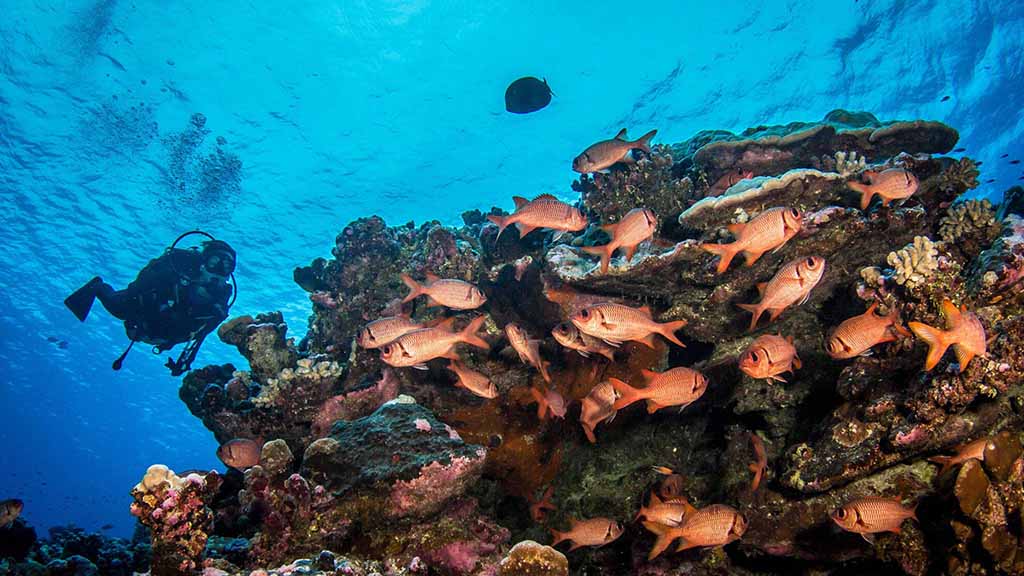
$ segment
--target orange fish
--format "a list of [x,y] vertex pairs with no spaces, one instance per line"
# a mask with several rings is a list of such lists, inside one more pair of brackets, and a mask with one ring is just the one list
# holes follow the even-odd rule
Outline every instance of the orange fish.
[[680,474],[675,473],[672,469],[662,466],[654,466],[654,471],[665,476],[659,483],[658,488],[658,493],[663,501],[683,501],[687,500],[683,496],[683,490],[685,486],[685,478]]
[[738,304],[740,308],[753,313],[749,329],[753,331],[762,313],[766,310],[770,312],[770,320],[774,321],[783,310],[793,304],[802,305],[809,297],[810,292],[822,278],[825,268],[825,261],[822,257],[813,256],[792,261],[784,265],[769,282],[758,284],[758,289],[761,295],[761,302],[754,304]]
[[786,382],[780,375],[787,372],[792,374],[795,369],[801,369],[802,363],[798,356],[791,336],[785,338],[780,335],[762,335],[755,339],[740,356],[739,367],[743,372],[755,379],[765,379]]
[[428,307],[442,306],[457,310],[466,310],[478,308],[488,300],[481,290],[473,284],[457,279],[441,279],[432,273],[426,273],[426,283],[421,285],[405,273],[401,275],[402,280],[411,291],[403,300],[403,304],[410,301],[421,295],[427,295]]
[[841,323],[832,333],[826,345],[828,354],[834,359],[847,359],[869,354],[872,347],[878,344],[894,341],[901,336],[911,335],[900,323],[898,310],[894,307],[887,316],[879,316],[875,314],[878,302],[873,302],[866,311],[861,315],[850,318]]
[[625,260],[628,265],[640,243],[653,237],[657,224],[657,218],[651,209],[641,208],[633,208],[617,223],[609,224],[601,226],[611,237],[611,241],[607,245],[584,247],[583,252],[601,257],[601,273],[607,273],[609,266],[610,260],[615,251],[620,248],[625,249]]
[[551,379],[547,369],[550,364],[541,358],[539,348],[540,340],[531,340],[526,332],[513,321],[505,325],[505,333],[509,340],[512,347],[517,353],[521,361],[531,365],[538,369],[545,381],[550,383]]
[[588,439],[592,443],[596,443],[596,438],[593,431],[599,423],[612,421],[618,413],[613,406],[618,397],[613,385],[607,381],[603,381],[594,386],[581,403],[580,422]]
[[386,344],[407,333],[425,327],[407,316],[392,316],[380,318],[369,323],[360,331],[357,337],[357,344],[365,349],[375,349]]
[[900,533],[902,523],[905,519],[910,518],[916,521],[916,504],[912,507],[905,507],[902,503],[900,497],[866,497],[853,500],[834,511],[831,515],[832,520],[839,526],[848,531],[860,534],[871,544],[870,534],[881,532],[889,532]]
[[535,501],[531,494],[528,498],[530,505],[530,514],[535,523],[541,523],[545,519],[547,511],[554,511],[558,508],[551,503],[551,499],[553,495],[554,487],[549,485],[539,500]]
[[554,540],[550,546],[554,546],[564,541],[572,541],[571,551],[583,546],[600,547],[617,539],[623,533],[623,528],[617,521],[601,517],[585,520],[570,519],[571,527],[567,532],[560,532],[554,529],[550,530]]
[[508,216],[487,215],[488,219],[500,228],[495,242],[506,227],[512,224],[516,224],[521,238],[539,227],[561,231],[569,231],[573,232],[583,230],[587,225],[587,220],[578,209],[566,203],[560,201],[551,194],[543,194],[531,201],[519,196],[513,196],[517,211]]
[[601,339],[615,347],[625,341],[639,341],[653,349],[655,335],[659,334],[679,346],[686,347],[673,333],[686,325],[687,321],[683,320],[660,323],[653,320],[648,306],[637,308],[607,302],[590,306],[580,310],[570,318],[572,323],[581,331],[591,336]]
[[676,367],[661,373],[643,369],[642,373],[645,379],[645,386],[641,388],[634,388],[622,381],[615,378],[608,379],[619,395],[613,406],[615,410],[620,410],[639,400],[647,400],[647,413],[653,413],[661,408],[679,406],[681,410],[702,396],[707,387],[707,380],[701,373],[686,367]]
[[449,369],[457,375],[457,385],[462,387],[468,390],[477,396],[488,399],[492,399],[498,396],[498,391],[494,383],[485,375],[469,368],[460,361],[454,360],[450,360]]
[[581,332],[576,326],[569,322],[563,322],[558,325],[552,330],[552,334],[557,342],[563,346],[576,351],[583,356],[589,358],[591,353],[599,354],[607,358],[611,361],[614,361],[614,348],[600,339]]
[[682,524],[688,511],[692,511],[693,507],[684,499],[681,498],[676,500],[664,501],[656,494],[652,492],[647,506],[641,506],[640,510],[634,520],[640,520],[640,519],[670,527],[676,527]]
[[556,391],[552,389],[541,390],[531,385],[530,391],[533,398],[538,404],[538,419],[543,420],[550,416],[553,418],[564,418],[567,410],[567,404],[563,396]]
[[708,189],[707,196],[718,196],[724,194],[730,187],[745,179],[753,178],[753,171],[742,171],[743,170],[731,170],[722,176]]
[[853,181],[847,183],[850,188],[862,194],[861,203],[861,209],[866,210],[870,204],[872,197],[876,194],[881,197],[883,206],[887,206],[892,200],[902,200],[910,197],[917,191],[919,184],[918,178],[912,173],[904,169],[892,168],[881,172],[867,171],[863,173],[869,180],[869,184]]
[[750,439],[756,458],[755,462],[750,464],[749,468],[754,474],[751,485],[751,492],[756,491],[760,484],[767,466],[767,458],[765,448],[763,442],[759,436],[750,432]]
[[717,504],[696,510],[688,511],[682,524],[677,527],[670,527],[652,522],[644,522],[643,526],[658,536],[648,558],[652,559],[660,554],[677,538],[681,539],[677,552],[697,547],[723,546],[741,538],[747,527],[747,519],[735,509],[726,505]]
[[963,445],[956,448],[956,454],[952,456],[936,456],[929,458],[929,461],[941,464],[941,468],[939,474],[940,477],[953,467],[973,458],[981,462],[984,456],[984,452],[990,440],[990,437],[984,437]]
[[639,149],[651,154],[649,142],[656,134],[657,130],[652,130],[636,141],[628,141],[625,127],[613,139],[601,141],[590,146],[574,159],[572,165],[573,170],[583,174],[597,172],[606,169],[619,162],[631,163],[634,161],[630,153],[634,149]]
[[752,266],[766,251],[777,251],[800,231],[802,226],[802,216],[797,209],[780,207],[766,210],[747,223],[729,224],[728,229],[737,237],[734,242],[726,244],[702,244],[701,248],[721,257],[716,270],[719,275],[727,270],[734,256],[741,252],[746,256],[746,266]]
[[987,344],[985,331],[978,317],[963,306],[959,310],[950,300],[945,300],[942,305],[942,312],[948,328],[944,331],[918,322],[909,322],[908,325],[915,335],[929,345],[929,351],[926,359],[925,372],[933,369],[945,353],[949,346],[953,346],[959,365],[959,372],[963,372],[972,359],[976,356],[986,357]]
[[227,466],[242,472],[251,467],[256,466],[259,462],[262,448],[262,444],[250,439],[233,439],[223,444],[218,448],[217,453],[218,458]]
[[24,508],[23,501],[18,499],[9,499],[0,501],[0,528],[10,527],[20,515]]
[[395,367],[411,367],[423,370],[427,369],[426,362],[441,357],[453,360],[460,360],[454,349],[458,343],[465,343],[485,350],[489,350],[489,344],[475,334],[485,321],[485,316],[477,316],[460,332],[452,332],[443,327],[425,328],[408,333],[381,347],[381,357],[384,362]]

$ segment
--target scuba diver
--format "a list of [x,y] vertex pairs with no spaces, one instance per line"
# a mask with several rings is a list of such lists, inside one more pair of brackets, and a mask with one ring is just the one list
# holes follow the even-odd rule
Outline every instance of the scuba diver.
[[[203,340],[225,320],[237,294],[234,287],[235,251],[229,244],[200,231],[191,231],[181,235],[161,256],[150,261],[124,290],[116,290],[97,276],[69,296],[64,303],[79,320],[84,322],[97,298],[111,315],[123,321],[130,345],[112,365],[113,370],[120,370],[124,359],[137,340],[152,345],[154,354],[159,354],[181,343],[187,343],[177,360],[168,359],[166,365],[175,377],[189,370]],[[190,234],[200,234],[209,238],[198,247],[182,249],[176,247],[179,241]]]

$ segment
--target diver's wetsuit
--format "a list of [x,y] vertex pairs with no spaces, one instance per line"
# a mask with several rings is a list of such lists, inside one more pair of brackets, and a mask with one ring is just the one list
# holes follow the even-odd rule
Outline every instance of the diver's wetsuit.
[[176,366],[171,366],[173,375],[188,369],[203,339],[227,317],[228,302],[232,293],[231,285],[216,276],[210,276],[208,282],[202,285],[200,270],[203,255],[193,250],[174,249],[150,261],[139,273],[136,279],[123,290],[116,291],[108,284],[97,278],[93,289],[95,295],[110,314],[124,321],[126,332],[130,339],[145,342],[154,346],[161,351],[167,350],[180,343],[195,341],[192,352]]

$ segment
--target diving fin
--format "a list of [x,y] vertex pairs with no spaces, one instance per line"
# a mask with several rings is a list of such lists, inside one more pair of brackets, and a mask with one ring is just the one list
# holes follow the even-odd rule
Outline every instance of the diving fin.
[[88,315],[94,302],[96,295],[96,289],[103,281],[98,275],[92,279],[65,299],[64,304],[80,321],[84,322]]

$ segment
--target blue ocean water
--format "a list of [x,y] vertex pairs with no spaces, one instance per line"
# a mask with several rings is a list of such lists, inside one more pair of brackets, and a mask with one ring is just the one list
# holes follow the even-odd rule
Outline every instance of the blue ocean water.
[[[0,0],[0,265],[5,281],[0,296],[0,498],[23,498],[25,518],[38,529],[71,522],[92,530],[109,523],[115,535],[130,535],[129,491],[152,462],[178,469],[220,468],[214,440],[188,412],[160,359],[139,346],[116,374],[109,365],[126,344],[121,324],[98,309],[82,325],[62,306],[61,299],[95,274],[121,287],[184,230],[200,227],[232,243],[239,252],[236,314],[282,310],[294,336],[302,336],[311,305],[292,279],[292,268],[329,253],[335,234],[354,218],[376,213],[392,224],[433,219],[454,223],[467,208],[511,207],[510,196],[549,192],[572,199],[570,160],[589,144],[627,126],[634,137],[657,127],[657,143],[681,142],[700,129],[741,130],[749,126],[820,118],[834,108],[871,111],[881,119],[936,119],[958,128],[965,153],[983,162],[981,195],[996,196],[1019,179],[1022,169],[1004,159],[1024,156],[1024,60],[1024,5],[1017,1],[660,2],[514,3],[428,1],[207,2]],[[524,74],[547,78],[556,95],[550,107],[520,117],[503,111],[504,86]],[[205,344],[195,365],[243,360],[215,338]]]

